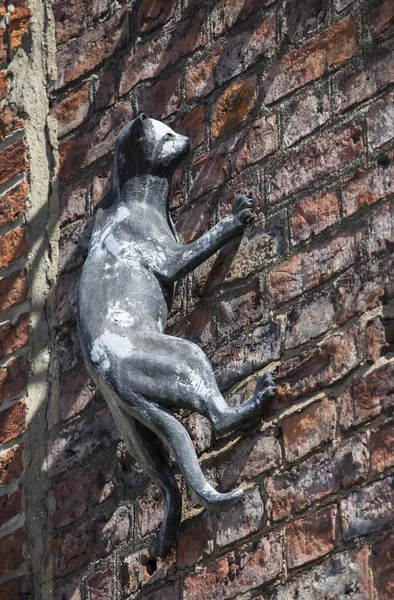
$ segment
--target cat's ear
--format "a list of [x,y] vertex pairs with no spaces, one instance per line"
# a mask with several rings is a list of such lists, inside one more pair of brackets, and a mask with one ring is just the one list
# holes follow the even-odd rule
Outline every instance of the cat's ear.
[[146,114],[142,112],[137,116],[134,121],[133,128],[133,132],[135,135],[137,139],[139,139],[143,136],[144,130],[144,123],[147,119]]

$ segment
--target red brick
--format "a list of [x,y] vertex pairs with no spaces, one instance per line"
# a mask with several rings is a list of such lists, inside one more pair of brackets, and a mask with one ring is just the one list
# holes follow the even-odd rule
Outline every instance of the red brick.
[[369,547],[362,548],[336,554],[322,564],[308,569],[290,581],[275,589],[275,600],[306,599],[325,600],[329,598],[336,599],[344,599],[347,595],[354,600],[371,600],[373,596],[373,587],[369,565]]
[[[22,492],[20,488],[18,490],[8,495],[7,494],[0,496],[0,527],[6,523],[20,514],[22,510]],[[2,597],[0,591],[0,599]]]
[[112,176],[111,177],[112,168],[110,171],[106,171],[102,172],[98,175],[94,176],[93,183],[93,205],[95,209],[98,204],[104,196],[109,189],[111,184],[111,180]]
[[157,590],[152,592],[143,598],[146,600],[181,600],[181,581],[179,579],[169,583],[163,587]]
[[175,72],[172,76],[167,79],[161,80],[155,84],[142,89],[139,96],[139,108],[143,111],[151,118],[162,119],[174,113],[178,110],[180,105],[181,85],[181,72]]
[[218,519],[216,543],[220,547],[224,547],[249,535],[258,531],[261,527],[264,514],[264,505],[258,488],[254,488],[252,491],[245,495],[243,499],[230,509],[226,511],[221,512]]
[[246,79],[232,84],[223,92],[219,96],[214,106],[212,117],[212,134],[215,139],[227,133],[232,129],[245,121],[255,105],[257,96],[256,87],[256,74]]
[[392,525],[394,518],[394,477],[389,477],[381,481],[376,482],[362,489],[356,491],[350,494],[340,502],[342,527],[344,540],[347,540],[374,532]]
[[53,105],[51,112],[56,117],[58,125],[58,137],[61,137],[73,130],[86,121],[88,117],[90,104],[89,100],[90,82],[86,82],[69,92],[59,97]]
[[284,21],[283,32],[285,36],[290,42],[294,42],[302,38],[307,34],[315,30],[323,22],[326,15],[326,0],[288,0],[284,8]]
[[330,117],[330,111],[329,98],[328,94],[318,95],[313,90],[309,90],[296,98],[289,106],[283,116],[283,140],[286,147],[291,146],[298,141],[316,130],[328,121]]
[[20,270],[0,280],[0,311],[6,311],[13,307],[22,303],[27,298],[28,287],[27,272],[24,270]]
[[361,234],[357,232],[343,232],[327,243],[323,242],[311,250],[297,255],[277,267],[268,277],[268,289],[277,305],[288,301],[317,286],[328,280],[334,275],[347,268],[359,260],[360,254]]
[[239,173],[248,166],[257,162],[276,151],[278,147],[278,135],[276,114],[268,117],[259,119],[241,131],[219,146],[214,148],[208,155],[202,155],[191,165],[191,176],[192,180],[190,193],[192,200],[200,195],[208,192],[222,184],[223,182]]
[[392,383],[394,375],[394,364],[386,364],[381,367],[376,369],[350,385],[340,399],[340,424],[343,429],[347,429],[361,424],[374,418],[394,405],[394,399],[392,393]]
[[212,542],[214,534],[211,515],[207,510],[192,519],[184,521],[181,525],[177,541],[176,564],[178,569],[184,569],[187,567],[192,567],[202,559],[211,553],[213,546]]
[[21,583],[20,578],[15,578],[0,584],[0,596],[1,600],[15,600],[20,597]]
[[183,596],[183,600],[215,600],[224,600],[251,590],[258,587],[275,578],[281,571],[282,556],[280,539],[278,535],[272,535],[255,542],[246,544],[233,551],[226,554],[212,563],[204,567],[201,572],[188,574],[185,578]]
[[8,31],[4,26],[0,31],[0,62],[4,63],[4,62],[8,61],[9,47],[9,42]]
[[10,321],[6,321],[0,325],[0,356],[3,357],[13,352],[17,349],[28,345],[30,324],[29,319],[29,314],[24,314],[19,317],[18,321],[14,324]]
[[181,319],[168,329],[168,333],[177,337],[185,338],[199,345],[207,352],[212,351],[215,346],[213,336],[214,329],[213,326],[213,312],[212,307],[208,306],[200,305],[183,319]]
[[263,83],[266,94],[265,103],[270,104],[312,81],[317,79],[337,68],[356,55],[358,47],[357,38],[357,26],[350,17],[346,17],[333,27],[324,31],[299,48],[289,53],[275,64],[268,73]]
[[59,396],[60,408],[60,420],[63,421],[73,417],[82,411],[91,402],[93,395],[93,390],[91,380],[85,371],[70,375],[69,375],[65,381],[60,384],[60,392]]
[[310,197],[305,200],[295,208],[292,219],[292,223],[293,245],[306,240],[315,235],[317,235],[332,225],[338,223],[339,217],[339,208],[336,191],[330,190],[327,192],[321,192],[315,197]]
[[290,462],[293,462],[315,450],[325,443],[330,442],[334,439],[336,424],[336,411],[334,403],[326,397],[317,401],[298,412],[285,418],[282,423],[283,433],[283,438],[286,460]]
[[137,46],[134,52],[126,58],[121,70],[122,74],[120,82],[120,94],[122,95],[126,93],[139,82],[157,76],[166,68],[174,64],[181,58],[201,46],[206,45],[205,22],[205,11],[201,10],[188,19],[182,21],[174,26],[164,35],[160,32],[150,40]]
[[392,600],[394,592],[394,574],[392,566],[394,559],[394,534],[392,533],[372,546],[372,566],[375,578],[375,588],[377,596],[375,596],[381,600]]
[[379,429],[372,431],[371,436],[371,466],[373,474],[380,473],[394,466],[394,423],[391,422],[383,426]]
[[372,37],[377,38],[381,37],[384,32],[394,23],[394,6],[391,0],[383,0],[381,3],[371,10],[370,24],[370,28]]
[[173,122],[172,126],[176,132],[189,137],[191,151],[203,143],[205,138],[206,124],[206,111],[205,106],[200,105],[189,112],[186,116]]
[[57,52],[57,59],[58,79],[55,86],[58,89],[86,74],[92,70],[103,61],[122,49],[128,42],[130,37],[129,18],[128,7],[123,7],[107,20],[101,23],[96,24],[94,29],[89,30],[78,38],[69,41],[62,49]]
[[211,210],[206,202],[194,206],[181,214],[181,215],[177,220],[176,229],[182,243],[187,244],[196,240],[208,230],[211,217]]
[[22,3],[13,10],[10,16],[10,20],[9,25],[11,48],[15,50],[21,45],[24,34],[28,32],[29,25],[29,21],[31,14],[30,8],[26,4]]
[[66,0],[55,3],[53,6],[53,10],[55,21],[56,44],[59,45],[78,35],[81,31],[82,24],[84,17],[84,4],[83,0]]
[[367,119],[368,131],[368,140],[373,149],[381,146],[394,138],[394,93],[385,95],[385,97],[373,103],[369,108]]
[[372,252],[378,252],[387,249],[394,241],[394,199],[390,202],[377,208],[374,215],[374,219],[371,231],[371,235],[370,248]]
[[4,99],[6,97],[8,89],[8,86],[6,78],[6,71],[0,71],[0,100]]
[[6,366],[0,367],[0,400],[9,399],[19,394],[26,389],[27,382],[28,366],[25,358],[23,357],[13,358],[8,362]]
[[177,0],[143,0],[140,6],[137,16],[137,32],[139,35],[151,32],[157,29],[169,20],[173,15]]
[[24,227],[19,227],[4,235],[0,240],[0,268],[5,268],[10,266],[20,258],[27,255],[27,250],[26,233]]
[[3,444],[18,437],[26,427],[25,408],[25,401],[22,400],[0,413],[0,443]]
[[245,71],[256,62],[271,58],[276,50],[276,15],[272,14],[260,25],[253,29],[232,36],[218,48],[209,53],[207,57],[193,66],[189,67],[186,77],[186,100],[190,102],[196,98],[207,95],[216,87],[221,85],[235,76]]
[[95,109],[100,110],[109,106],[111,106],[115,103],[116,95],[117,73],[114,69],[114,67],[110,62],[99,72],[98,78],[97,89],[94,102]]
[[0,485],[7,485],[15,480],[20,477],[23,471],[23,444],[18,446],[14,446],[5,453],[0,459]]
[[374,320],[368,323],[366,331],[367,347],[367,359],[372,362],[377,361],[378,359],[394,349],[394,319],[383,320],[381,317],[376,317]]
[[286,527],[287,562],[290,569],[294,568],[315,560],[329,553],[334,549],[336,542],[336,520],[337,510],[336,506],[330,506],[314,513],[306,518],[295,521]]
[[79,578],[75,578],[75,579],[58,589],[54,594],[54,600],[81,600],[82,598],[80,584],[81,583]]
[[109,411],[106,407],[93,415],[80,420],[75,423],[70,430],[58,434],[54,434],[48,441],[48,475],[52,477],[66,471],[102,448],[106,448],[115,444],[119,439],[119,434]]
[[261,213],[262,205],[260,194],[260,174],[257,172],[247,173],[247,174],[244,180],[225,191],[221,192],[218,206],[220,218],[223,218],[231,214],[234,204],[235,199],[242,194],[251,196],[255,201],[256,205],[254,211],[255,214]]
[[239,329],[249,326],[262,317],[262,306],[258,280],[254,280],[240,289],[229,293],[221,297],[217,305],[217,321],[218,335],[221,340],[228,339]]
[[25,540],[25,534],[23,529],[19,529],[11,534],[0,538],[0,576],[2,577],[19,567],[24,561],[24,556],[23,548]]
[[88,576],[87,584],[90,600],[111,600],[114,596],[112,567],[111,563],[105,563]]
[[388,86],[394,82],[394,50],[381,58],[371,62],[361,71],[350,77],[346,77],[343,85],[335,94],[335,99],[336,113],[340,113],[365,100],[377,93],[384,90]]
[[24,215],[26,201],[29,188],[27,181],[25,179],[23,182],[12,188],[0,196],[0,226],[2,226],[12,222]]
[[131,103],[127,101],[118,105],[112,113],[103,115],[98,123],[93,125],[89,126],[89,130],[77,135],[63,140],[59,145],[59,157],[60,163],[59,178],[62,180],[76,174],[83,168],[91,164],[104,156],[113,150],[116,137],[122,128],[132,119],[133,111]]
[[285,344],[286,349],[291,348],[295,348],[324,333],[331,328],[335,320],[335,315],[334,298],[333,294],[325,291],[317,293],[307,298],[299,303],[288,313],[287,322]]
[[233,489],[242,482],[260,477],[264,472],[281,465],[281,450],[278,429],[272,428],[264,433],[259,432],[254,434],[250,434],[244,437],[227,451],[221,455],[220,459],[216,459],[217,463],[217,471],[221,489],[227,491]]
[[211,22],[212,32],[215,37],[217,37],[228,31],[232,27],[247,18],[258,10],[260,6],[259,0],[220,0],[213,8],[211,12]]
[[2,164],[2,169],[0,175],[0,185],[5,183],[17,175],[28,169],[29,165],[28,156],[28,150],[26,142],[24,138],[22,138],[2,151],[0,155],[0,160]]
[[343,442],[337,448],[332,447],[321,453],[312,456],[297,466],[293,467],[290,471],[274,475],[267,480],[267,486],[268,500],[267,509],[274,520],[278,520],[305,509],[342,489],[347,489],[366,480],[368,475],[368,454],[365,436],[359,435]]
[[343,378],[361,363],[363,356],[363,351],[360,328],[353,326],[347,333],[334,335],[321,345],[304,351],[296,357],[289,360],[278,367],[277,378],[277,394],[270,406],[270,411],[278,410],[288,406],[295,400],[324,388]]
[[60,203],[60,207],[59,211],[60,215],[60,225],[64,225],[77,219],[85,216],[87,212],[87,200],[89,188],[89,182],[80,177],[77,182],[67,185],[59,190]]
[[0,141],[3,141],[5,137],[10,135],[23,128],[25,124],[25,121],[19,117],[15,111],[10,106],[6,105],[0,109]]
[[344,188],[342,192],[343,208],[344,217],[348,217],[358,211],[364,206],[369,206],[386,197],[391,194],[391,184],[394,173],[394,159],[387,163],[379,164],[369,169],[357,172],[355,176]]
[[308,187],[320,179],[340,170],[360,156],[364,147],[361,127],[353,123],[349,128],[325,135],[312,144],[307,145],[292,154],[290,158],[278,165],[271,180],[271,189],[269,200],[271,204],[275,204],[292,195]]
[[212,446],[214,439],[213,431],[208,419],[197,413],[193,413],[181,421],[188,432],[195,448],[196,452],[199,454],[207,450]]

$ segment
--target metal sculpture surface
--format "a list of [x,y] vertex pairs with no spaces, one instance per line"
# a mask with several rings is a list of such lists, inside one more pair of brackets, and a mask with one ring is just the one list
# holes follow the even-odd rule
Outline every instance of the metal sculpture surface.
[[218,511],[231,507],[243,496],[242,489],[220,494],[209,484],[202,472],[191,440],[184,426],[176,419],[171,409],[185,408],[200,413],[209,419],[216,434],[222,434],[243,425],[261,412],[265,401],[274,395],[274,384],[271,374],[259,378],[253,397],[238,407],[230,407],[219,390],[210,363],[201,349],[189,341],[164,334],[167,315],[172,302],[175,282],[201,264],[227,242],[242,233],[254,207],[254,199],[241,195],[236,199],[232,213],[195,242],[185,245],[179,242],[167,208],[172,172],[189,150],[189,139],[173,131],[164,124],[141,114],[122,130],[116,141],[112,186],[98,208],[88,254],[81,276],[78,299],[78,327],[84,358],[88,371],[106,399],[129,451],[161,490],[164,500],[164,515],[160,531],[149,551],[155,556],[166,557],[176,540],[181,517],[181,496],[172,470],[167,448],[171,450],[187,483],[200,503],[209,510]]

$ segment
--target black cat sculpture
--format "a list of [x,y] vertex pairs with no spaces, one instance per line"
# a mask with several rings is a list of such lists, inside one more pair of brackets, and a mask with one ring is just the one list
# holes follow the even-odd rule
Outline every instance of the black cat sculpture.
[[199,413],[208,418],[218,435],[245,424],[261,412],[266,400],[274,395],[273,375],[267,374],[259,379],[253,396],[238,407],[230,407],[219,390],[210,363],[201,349],[191,342],[164,334],[166,319],[172,302],[175,282],[201,264],[232,238],[241,234],[254,208],[254,199],[241,195],[236,200],[232,213],[195,242],[185,245],[179,243],[168,209],[170,182],[174,169],[189,150],[189,139],[173,131],[163,123],[141,114],[122,129],[116,140],[112,186],[99,205],[87,257],[80,280],[78,299],[78,327],[85,362],[90,375],[104,395],[130,453],[160,488],[164,499],[164,514],[161,528],[150,549],[152,556],[165,557],[176,541],[181,518],[182,498],[172,471],[167,448],[171,450],[187,483],[198,501],[209,510],[218,511],[231,507],[243,496],[242,489],[220,494],[209,484],[202,472],[191,440],[185,428],[172,413],[172,409],[185,408]]

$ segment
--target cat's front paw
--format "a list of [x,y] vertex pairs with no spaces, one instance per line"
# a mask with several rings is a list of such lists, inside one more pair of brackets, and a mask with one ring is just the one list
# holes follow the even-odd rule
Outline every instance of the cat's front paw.
[[250,218],[255,208],[256,204],[255,200],[250,196],[244,195],[239,195],[236,199],[233,208],[232,213],[242,224],[246,224]]
[[253,395],[256,404],[262,407],[266,402],[268,400],[274,397],[276,390],[274,376],[272,372],[267,372],[262,376],[258,378],[254,394]]

